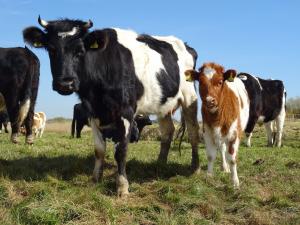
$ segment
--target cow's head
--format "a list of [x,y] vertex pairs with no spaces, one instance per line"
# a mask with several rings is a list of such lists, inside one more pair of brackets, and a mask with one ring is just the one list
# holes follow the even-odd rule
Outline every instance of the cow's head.
[[53,77],[53,90],[54,90],[63,95],[68,95],[74,92],[78,91],[81,78],[80,76],[83,66],[85,56],[88,51],[95,51],[105,49],[107,40],[102,31],[96,31],[90,32],[87,30],[93,26],[92,21],[85,22],[78,20],[63,19],[54,21],[47,21],[43,20],[39,17],[37,22],[45,29],[43,30],[36,27],[29,27],[23,30],[23,35],[25,42],[34,47],[39,48],[43,48],[47,50],[49,54],[52,75]]
[[218,110],[222,93],[226,80],[232,82],[236,75],[236,70],[227,70],[225,73],[223,67],[217,64],[213,63],[205,63],[199,70],[199,72],[192,70],[187,70],[185,73],[187,80],[191,81],[194,80],[199,80],[199,86],[200,96],[202,101],[203,107],[205,107],[208,112],[212,113],[216,113]]

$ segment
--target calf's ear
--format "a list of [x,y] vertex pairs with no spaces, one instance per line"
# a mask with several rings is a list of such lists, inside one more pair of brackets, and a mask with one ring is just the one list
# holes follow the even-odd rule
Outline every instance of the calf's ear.
[[230,82],[233,82],[235,77],[236,77],[237,74],[235,70],[229,69],[231,70],[227,70],[224,74],[224,80],[226,80]]
[[29,27],[23,30],[23,37],[25,42],[32,46],[36,48],[40,48],[45,47],[45,33],[40,29],[36,27]]
[[194,70],[186,70],[185,73],[186,81],[190,81],[191,82],[197,80],[199,80],[199,72],[198,72]]
[[97,31],[97,30],[90,33],[85,37],[84,42],[84,43],[86,50],[104,50],[106,47],[108,43],[108,37],[106,33],[102,31]]

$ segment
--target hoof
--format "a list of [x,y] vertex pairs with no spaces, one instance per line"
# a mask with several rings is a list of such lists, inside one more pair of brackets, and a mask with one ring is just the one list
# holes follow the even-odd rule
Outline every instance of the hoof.
[[32,145],[34,141],[34,139],[33,135],[28,135],[30,136],[26,136],[26,144]]
[[129,194],[128,188],[129,188],[128,180],[122,175],[120,176],[118,176],[116,180],[117,189],[117,193],[118,197],[123,198],[127,197]]
[[11,135],[11,139],[12,143],[16,144],[19,143],[18,136],[18,135],[19,134],[15,133]]

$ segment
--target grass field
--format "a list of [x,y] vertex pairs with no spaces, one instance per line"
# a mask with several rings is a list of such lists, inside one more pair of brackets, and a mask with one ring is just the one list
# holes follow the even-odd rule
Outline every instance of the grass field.
[[[154,135],[150,138],[144,137],[144,141],[129,146],[127,170],[130,186],[130,196],[126,199],[120,199],[116,198],[115,178],[116,166],[113,156],[113,144],[109,143],[107,151],[103,183],[94,184],[91,180],[91,176],[94,162],[93,149],[93,143],[89,128],[84,132],[81,139],[70,139],[70,122],[50,123],[42,139],[37,139],[33,146],[24,145],[24,140],[21,136],[21,143],[16,145],[10,144],[8,134],[0,134],[0,225],[21,224],[39,225],[46,224],[144,224],[184,225],[195,224],[243,224],[247,225],[264,224],[273,224],[300,225],[300,122],[290,122],[286,125],[282,149],[265,147],[266,141],[263,129],[258,127],[254,135],[252,149],[241,146],[239,154],[238,171],[241,184],[240,190],[233,191],[229,175],[221,172],[219,157],[215,167],[215,177],[206,177],[206,171],[207,161],[202,143],[199,148],[202,172],[197,176],[190,173],[190,164],[191,152],[189,143],[183,143],[180,155],[175,145],[170,152],[167,165],[157,165],[156,160],[159,149],[159,143]],[[158,134],[156,130],[152,128],[152,133]],[[145,134],[150,131],[145,129]]]

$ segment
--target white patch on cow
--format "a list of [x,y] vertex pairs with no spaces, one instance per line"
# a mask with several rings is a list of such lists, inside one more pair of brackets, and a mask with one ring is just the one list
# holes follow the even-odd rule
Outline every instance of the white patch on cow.
[[[249,97],[247,91],[243,82],[239,79],[234,79],[234,82],[230,82],[226,81],[226,83],[228,86],[235,94],[238,97],[240,109],[240,118],[241,126],[242,130],[245,130],[249,117],[250,103]],[[243,105],[243,109],[242,107]]]
[[57,35],[62,38],[66,38],[68,36],[73,36],[78,32],[79,28],[77,27],[72,27],[74,28],[70,31],[66,32],[58,32],[58,34]]
[[260,115],[257,121],[258,124],[261,125],[262,125],[265,119],[265,116],[261,115]]
[[245,81],[247,80],[247,76],[243,75],[238,75],[238,78]]
[[159,116],[164,116],[176,109],[178,105],[179,100],[184,104],[188,106],[197,99],[197,95],[192,83],[185,80],[184,70],[193,69],[193,60],[191,55],[187,51],[182,41],[172,36],[162,37],[155,36],[158,40],[163,40],[171,44],[178,56],[178,62],[180,73],[180,80],[179,91],[174,97],[170,98],[161,106],[162,89],[156,76],[161,70],[165,70],[162,60],[161,55],[157,52],[153,50],[146,44],[136,40],[138,36],[134,31],[124,30],[118,28],[114,28],[117,33],[118,38],[118,42],[130,50],[132,55],[136,74],[141,83],[143,84],[144,90],[143,96],[138,101],[136,114],[155,114]]
[[216,73],[215,69],[214,69],[210,67],[205,67],[203,71],[204,74],[207,78],[212,79],[213,75]]
[[21,125],[25,119],[28,113],[30,105],[30,99],[27,99],[23,105],[21,105],[19,112],[18,123]]
[[125,130],[125,136],[126,138],[129,132],[130,126],[130,122],[125,118],[121,117],[121,118],[123,121],[124,126]]
[[98,124],[97,126],[97,121],[99,125],[100,124],[100,120],[96,121],[96,119],[91,119],[91,123],[92,131],[94,139],[95,149],[95,164],[93,172],[93,179],[96,181],[98,181],[100,174],[101,170],[100,172],[102,166],[104,162],[104,158],[106,147],[106,145],[101,132],[100,132]]

